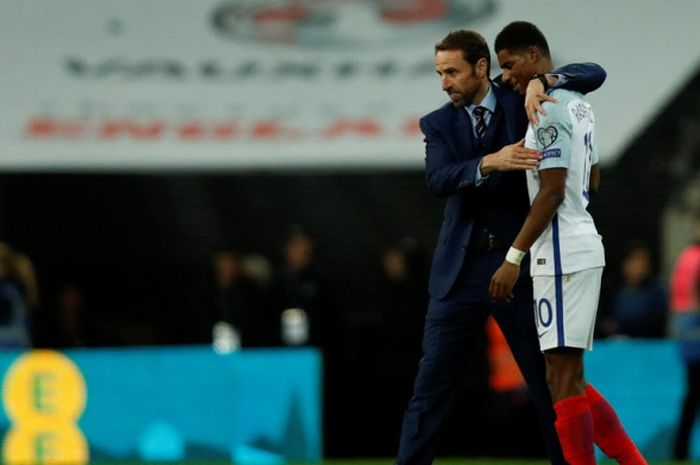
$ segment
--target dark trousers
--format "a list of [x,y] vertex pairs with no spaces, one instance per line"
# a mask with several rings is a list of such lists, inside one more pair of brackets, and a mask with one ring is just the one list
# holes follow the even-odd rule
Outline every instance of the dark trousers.
[[679,460],[687,460],[689,452],[689,442],[698,409],[700,405],[700,361],[686,363],[687,390],[683,405],[681,416],[676,436],[674,448],[674,459]]
[[566,465],[554,426],[555,417],[549,391],[546,383],[544,359],[540,351],[535,325],[530,277],[521,276],[514,290],[515,298],[508,304],[493,303],[488,296],[488,285],[492,275],[504,259],[505,252],[486,252],[468,257],[459,278],[448,295],[442,300],[430,299],[423,337],[423,352],[414,386],[414,392],[404,416],[400,440],[397,465],[430,465],[435,455],[434,446],[437,432],[448,416],[454,406],[470,341],[483,329],[485,321],[490,314],[494,316],[505,336],[530,390],[533,403],[538,413],[546,444],[553,465]]

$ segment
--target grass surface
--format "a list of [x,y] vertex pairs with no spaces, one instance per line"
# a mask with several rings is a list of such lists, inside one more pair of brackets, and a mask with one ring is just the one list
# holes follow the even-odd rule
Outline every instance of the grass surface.
[[[433,465],[550,465],[550,462],[541,460],[513,459],[493,459],[463,458],[461,459],[439,459],[435,461]],[[315,465],[393,465],[393,459],[353,459],[351,460],[327,460]],[[685,462],[660,461],[656,462],[650,462],[649,465],[698,465],[698,462]],[[600,465],[617,465],[617,462],[607,461],[600,461]],[[311,465],[309,464],[293,464],[296,465]]]
[[[439,459],[435,461],[433,465],[550,465],[550,462],[541,460],[513,459],[493,459],[463,458],[461,459]],[[326,460],[319,464],[313,465],[393,465],[393,459],[353,459],[349,460]],[[670,462],[672,461],[660,462],[650,462],[649,465],[698,465],[697,462]],[[600,465],[617,465],[617,462],[607,461],[601,461]],[[312,465],[299,463],[289,465]]]
[[[549,462],[517,459],[511,460],[479,459],[465,459],[444,459],[435,461],[433,465],[549,465]],[[322,462],[322,465],[393,465],[393,459],[353,459],[351,460],[329,460]]]
[[[514,459],[488,459],[468,458],[456,459],[439,459],[435,461],[433,465],[549,465],[549,461],[536,460]],[[393,465],[393,459],[389,458],[382,459],[370,458],[358,458],[356,459],[334,460],[325,460],[319,463],[311,463],[303,462],[291,463],[287,465]],[[218,461],[204,461],[200,462],[193,461],[189,462],[168,462],[167,465],[232,465],[232,462]],[[154,462],[137,462],[120,461],[116,462],[94,462],[94,465],[154,465]],[[694,462],[650,462],[650,465],[690,465]],[[604,461],[599,463],[607,465],[616,465],[615,462]]]

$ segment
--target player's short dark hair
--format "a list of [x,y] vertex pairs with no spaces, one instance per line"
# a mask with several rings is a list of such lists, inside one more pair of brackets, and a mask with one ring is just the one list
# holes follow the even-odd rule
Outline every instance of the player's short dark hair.
[[499,53],[501,50],[518,51],[522,51],[531,46],[536,46],[545,57],[549,58],[550,54],[549,47],[545,37],[541,31],[534,24],[524,21],[515,21],[505,26],[497,36],[494,45],[495,53]]
[[474,31],[462,29],[463,30],[452,31],[439,42],[435,44],[435,52],[449,50],[461,50],[464,58],[467,62],[474,66],[481,58],[485,58],[487,65],[487,75],[490,70],[490,53],[487,42],[480,34]]

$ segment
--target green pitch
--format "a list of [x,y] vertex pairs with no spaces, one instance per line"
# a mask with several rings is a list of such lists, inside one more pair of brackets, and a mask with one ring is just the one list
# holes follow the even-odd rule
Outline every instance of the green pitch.
[[[435,461],[433,465],[551,465],[548,461],[513,459],[482,459],[467,458],[463,459],[444,459]],[[323,461],[321,465],[393,465],[393,459],[353,459],[351,460],[329,460]],[[650,465],[691,465],[692,462],[650,462]],[[611,465],[616,465],[616,462],[608,461],[604,461],[600,464]],[[306,464],[294,464],[297,465],[308,465]]]
[[[549,465],[549,462],[539,461],[511,460],[476,459],[444,459],[435,461],[433,465]],[[351,460],[334,460],[324,461],[321,465],[392,465],[393,459],[353,459]]]
[[[509,460],[475,459],[443,459],[434,461],[434,465],[549,465],[549,462],[539,461]],[[393,459],[353,459],[351,460],[330,460],[322,462],[322,465],[393,465]]]
[[[435,461],[433,465],[548,465],[550,463],[546,461],[515,459],[482,459],[467,458],[463,459],[440,459]],[[309,463],[304,462],[294,463],[288,465],[392,465],[394,460],[390,458],[384,459],[363,459],[332,460],[324,460],[323,462]],[[196,462],[169,462],[169,465],[235,465],[230,462]],[[92,465],[153,465],[142,462],[132,462],[121,461],[117,462],[96,462]],[[650,465],[691,465],[692,462],[650,462]],[[616,462],[600,462],[603,464],[614,465]]]
[[[505,459],[478,459],[470,458],[468,459],[450,459],[436,460],[433,465],[549,465],[548,461],[533,460],[513,459],[509,460]],[[326,460],[320,465],[392,465],[392,459],[354,459],[352,460]],[[692,462],[649,462],[649,465],[690,465]],[[606,462],[599,463],[609,465],[616,465],[616,462]]]

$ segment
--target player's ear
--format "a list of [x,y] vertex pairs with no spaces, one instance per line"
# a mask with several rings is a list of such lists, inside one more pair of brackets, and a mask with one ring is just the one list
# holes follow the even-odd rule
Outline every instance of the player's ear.
[[528,58],[531,63],[538,63],[540,59],[540,51],[538,47],[533,45],[532,45],[527,48],[526,53],[527,58]]

